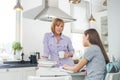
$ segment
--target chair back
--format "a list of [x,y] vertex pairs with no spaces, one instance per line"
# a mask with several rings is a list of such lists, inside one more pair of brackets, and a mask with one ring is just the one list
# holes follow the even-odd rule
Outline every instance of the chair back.
[[116,72],[118,73],[107,73],[105,79],[106,80],[120,80],[120,72]]
[[70,76],[64,76],[52,77],[44,77],[34,76],[30,76],[29,75],[28,80],[72,80],[72,77]]

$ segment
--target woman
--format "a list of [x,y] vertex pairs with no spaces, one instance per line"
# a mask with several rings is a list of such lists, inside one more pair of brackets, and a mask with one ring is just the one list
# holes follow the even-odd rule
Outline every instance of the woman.
[[86,80],[103,80],[105,76],[106,72],[106,63],[110,62],[109,61],[108,57],[103,46],[97,31],[94,29],[89,29],[84,32],[83,43],[84,46],[87,47],[85,51],[84,56],[78,64],[72,67],[65,64],[63,67],[64,69],[71,70],[75,72],[78,72],[82,67],[86,65],[86,69],[87,73],[85,79]]
[[[56,18],[55,18],[52,23],[51,27],[51,31],[53,32],[47,33],[45,34],[43,44],[44,42],[44,53],[42,57],[46,59],[47,57],[47,59],[49,58],[53,60],[57,61],[58,65],[57,63],[57,66],[62,66],[63,64],[67,64],[73,66],[74,64],[72,60],[72,55],[73,57],[74,50],[72,46],[71,40],[66,36],[62,34],[62,33],[64,26],[64,21],[60,19]],[[62,58],[59,57],[59,54],[63,54],[59,52],[63,51],[62,52],[64,51],[64,57]]]

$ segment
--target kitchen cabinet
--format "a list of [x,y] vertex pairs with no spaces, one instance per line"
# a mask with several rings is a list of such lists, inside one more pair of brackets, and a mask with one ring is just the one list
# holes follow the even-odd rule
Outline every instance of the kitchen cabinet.
[[28,67],[26,68],[21,68],[20,75],[20,79],[18,80],[27,80],[28,76],[35,76],[36,74],[36,72],[35,67]]
[[19,77],[19,73],[17,69],[12,68],[10,69],[0,69],[0,76],[1,80],[20,80],[18,79]]
[[24,68],[10,68],[4,69],[0,69],[0,78],[3,80],[27,80],[27,77],[30,76],[35,76],[35,67],[26,67]]

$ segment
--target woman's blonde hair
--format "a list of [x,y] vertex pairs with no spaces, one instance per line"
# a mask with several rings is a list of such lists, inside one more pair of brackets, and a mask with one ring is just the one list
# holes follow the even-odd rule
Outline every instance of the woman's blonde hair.
[[63,28],[64,26],[64,21],[62,19],[56,18],[52,21],[51,30],[54,34],[55,32],[55,26],[57,25],[59,25],[57,26],[62,25]]

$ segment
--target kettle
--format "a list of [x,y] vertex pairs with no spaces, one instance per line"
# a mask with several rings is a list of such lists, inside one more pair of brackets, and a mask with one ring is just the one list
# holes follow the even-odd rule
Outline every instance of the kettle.
[[36,55],[30,55],[29,60],[30,58],[30,63],[32,64],[36,64],[37,62]]

